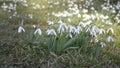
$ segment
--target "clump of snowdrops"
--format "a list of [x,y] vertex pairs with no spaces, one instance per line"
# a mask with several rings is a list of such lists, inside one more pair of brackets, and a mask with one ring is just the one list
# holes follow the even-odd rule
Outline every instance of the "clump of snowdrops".
[[[98,56],[100,52],[101,48],[106,46],[106,43],[113,42],[114,42],[114,39],[110,36],[109,35],[106,39],[106,41],[101,41],[103,40],[98,39],[98,35],[101,35],[105,33],[105,31],[105,30],[100,28],[96,26],[90,26],[84,27],[79,24],[76,26],[68,25],[61,20],[59,20],[57,26],[58,24],[57,28],[52,22],[53,21],[48,21],[48,23],[49,27],[45,30],[47,31],[42,31],[42,29],[37,27],[36,25],[31,25],[33,26],[29,29],[31,30],[25,30],[23,27],[25,26],[20,26],[18,29],[18,33],[20,34],[24,32],[28,32],[28,34],[26,38],[25,37],[25,42],[29,42],[25,45],[29,45],[33,46],[36,45],[40,47],[41,48],[45,49],[50,53],[52,53],[58,56],[62,55],[62,54],[67,52],[67,51],[76,49],[80,49],[81,53],[93,55],[97,55]],[[106,32],[109,33],[114,33],[114,30],[111,28],[109,28]]]

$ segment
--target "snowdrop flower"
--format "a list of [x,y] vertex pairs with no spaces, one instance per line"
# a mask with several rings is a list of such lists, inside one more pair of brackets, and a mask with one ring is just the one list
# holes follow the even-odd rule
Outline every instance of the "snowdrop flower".
[[111,25],[113,24],[109,21],[104,22],[109,25]]
[[14,9],[14,6],[11,2],[8,8],[11,9],[9,10]]
[[7,3],[2,3],[4,4],[0,7],[2,7],[4,11],[6,11],[8,7],[6,4]]
[[57,30],[58,33],[62,33],[63,32],[68,28],[66,24],[64,23],[60,23],[59,28]]
[[53,35],[57,36],[57,35],[54,29],[49,29],[46,31],[47,35]]
[[18,33],[26,32],[25,31],[25,30],[21,25],[18,29]]
[[91,14],[91,19],[93,20],[97,17],[95,15]]
[[99,33],[99,28],[97,26],[93,26],[90,32],[91,35],[97,37],[97,33]]
[[79,14],[76,16],[79,18],[82,16]]
[[76,33],[79,34],[80,32],[81,30],[82,32],[82,28],[79,26],[77,26]]
[[72,33],[76,33],[76,28],[75,27],[70,25],[69,28],[69,32]]
[[114,39],[110,36],[109,35],[106,39],[107,42],[111,42],[110,41],[114,42]]
[[107,31],[107,33],[112,32],[110,33],[114,34],[114,32],[113,28],[109,28]]
[[101,34],[105,34],[105,30],[103,29],[99,29],[99,36]]
[[93,32],[99,33],[99,28],[97,26],[93,26],[91,30]]
[[103,47],[107,45],[103,42],[100,43],[101,47]]
[[86,30],[86,32],[90,32],[91,31],[89,26]]
[[32,25],[33,28],[36,28],[36,25]]
[[87,20],[91,19],[91,16],[87,14],[84,14],[83,17],[83,21],[87,21]]
[[71,22],[71,20],[72,19],[68,18],[68,22]]
[[40,28],[36,29],[37,30],[33,33],[35,34],[42,35],[42,32]]
[[28,14],[28,16],[31,20],[33,17],[33,15],[32,14]]
[[68,37],[72,38],[73,37],[71,33],[68,33],[66,37]]
[[97,37],[96,37],[94,41],[95,41],[96,44],[98,41],[99,41]]
[[87,9],[83,9],[83,13],[87,13],[89,11]]
[[49,24],[47,25],[53,25],[55,23],[51,21],[46,22]]
[[83,26],[81,27],[86,27],[87,26],[86,23],[80,22],[79,25]]

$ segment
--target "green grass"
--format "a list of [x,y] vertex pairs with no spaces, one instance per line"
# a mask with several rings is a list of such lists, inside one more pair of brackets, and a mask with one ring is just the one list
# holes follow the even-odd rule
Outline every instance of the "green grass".
[[[117,25],[109,26],[106,25],[104,28],[106,29],[110,27],[113,27],[115,31],[115,34],[111,35],[114,37],[115,42],[113,43],[108,43],[106,47],[105,47],[100,51],[100,55],[96,57],[92,56],[88,54],[82,54],[80,49],[70,49],[66,51],[65,51],[59,56],[56,55],[56,54],[49,52],[49,50],[44,46],[38,43],[32,44],[27,42],[27,35],[28,35],[31,28],[29,27],[34,24],[35,24],[42,29],[44,33],[48,26],[47,25],[47,21],[50,20],[56,22],[60,19],[55,17],[50,15],[51,16],[46,15],[49,13],[61,11],[66,10],[67,8],[66,6],[62,6],[60,5],[65,2],[62,0],[61,1],[59,6],[54,5],[53,8],[49,8],[48,5],[45,0],[29,0],[27,4],[31,6],[27,8],[20,5],[20,3],[18,7],[17,6],[18,14],[20,14],[20,17],[15,17],[12,19],[7,18],[13,13],[9,13],[6,11],[4,12],[0,7],[0,59],[0,67],[3,68],[15,67],[16,68],[39,68],[37,67],[44,68],[82,68],[80,67],[89,68],[87,67],[93,68],[97,68],[106,67],[104,68],[110,67],[119,68],[120,66],[120,40],[119,42],[120,36],[120,26]],[[24,28],[26,29],[26,33],[20,34],[17,33],[17,30],[19,26],[21,23],[22,19],[24,19]],[[42,5],[44,5],[48,8],[42,9],[33,10],[31,4],[34,3],[32,2]],[[77,25],[78,19],[75,17],[71,17],[72,21],[71,23],[67,23],[67,19],[63,18],[62,19],[65,23],[75,25]],[[31,12],[33,15],[33,19],[29,19],[26,14],[30,14]],[[101,24],[97,24],[100,22],[98,21],[94,24],[101,27]],[[107,36],[108,35],[103,35],[105,36],[100,36],[100,38],[103,37],[103,38]],[[2,1],[0,1],[0,6],[2,3]],[[40,40],[44,40],[46,38],[43,38]],[[54,2],[58,0],[52,0]],[[95,4],[95,5],[99,6],[99,4]],[[67,5],[67,3],[64,4]]]

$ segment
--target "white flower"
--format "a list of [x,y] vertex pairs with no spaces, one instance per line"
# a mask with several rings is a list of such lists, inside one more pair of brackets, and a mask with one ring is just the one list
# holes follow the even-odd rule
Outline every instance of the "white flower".
[[21,25],[18,29],[18,33],[26,32],[25,31],[25,30]]
[[81,30],[82,32],[82,28],[79,26],[77,26],[76,33],[79,34],[80,32]]
[[0,7],[2,7],[5,12],[8,7],[6,4],[7,3],[2,3],[4,4]]
[[91,31],[89,26],[86,30],[86,32],[90,32]]
[[87,9],[83,9],[82,13],[83,12],[84,13],[88,13],[88,10]]
[[103,47],[107,45],[103,42],[100,43],[101,47]]
[[62,33],[63,32],[68,28],[66,24],[64,23],[60,23],[59,28],[57,30],[58,33]]
[[95,41],[95,43],[99,42],[98,38],[96,37],[94,41]]
[[105,30],[103,29],[99,29],[99,34],[105,34]]
[[87,26],[86,23],[80,22],[79,25],[83,26],[81,27],[86,27]]
[[97,26],[93,26],[90,32],[91,35],[97,37],[97,33],[99,33],[99,28]]
[[55,23],[51,21],[46,22],[49,24],[47,25],[53,25]]
[[114,39],[110,36],[109,35],[106,39],[107,42],[112,42],[110,41],[114,42]]
[[28,17],[31,19],[33,19],[33,15],[32,14],[28,14]]
[[32,25],[33,28],[36,28],[36,25]]
[[76,28],[75,27],[70,25],[69,28],[69,32],[72,33],[76,33]]
[[114,31],[113,28],[109,28],[107,31],[108,34],[111,30],[112,35],[113,33],[114,35]]
[[72,19],[68,18],[68,22],[71,22],[71,20]]
[[40,28],[36,29],[37,30],[33,33],[35,34],[39,33],[37,34],[42,35],[42,32]]
[[47,35],[55,35],[56,36],[57,35],[54,29],[49,29],[46,31]]
[[72,38],[73,37],[71,33],[68,33],[66,37],[68,37]]

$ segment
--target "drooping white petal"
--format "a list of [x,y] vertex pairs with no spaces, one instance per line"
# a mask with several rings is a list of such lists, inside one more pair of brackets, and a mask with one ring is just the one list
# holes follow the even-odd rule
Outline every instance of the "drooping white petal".
[[105,34],[105,30],[104,29],[100,29],[99,32],[99,34]]
[[109,28],[107,31],[107,33],[112,32],[110,33],[114,34],[114,32],[113,28]]
[[56,37],[57,34],[54,29],[49,29],[46,31],[47,35],[55,35]]
[[18,29],[18,33],[26,32],[25,31],[25,30],[21,25]]
[[110,41],[114,42],[114,39],[110,36],[109,35],[106,39],[107,42],[112,42]]
[[37,30],[33,33],[35,34],[42,35],[42,32],[40,28],[36,29]]
[[67,25],[66,24],[61,22],[57,30],[58,33],[61,33],[68,29]]
[[73,37],[71,33],[68,33],[66,37],[68,37],[72,38]]
[[101,47],[103,47],[107,45],[103,42],[100,43]]

